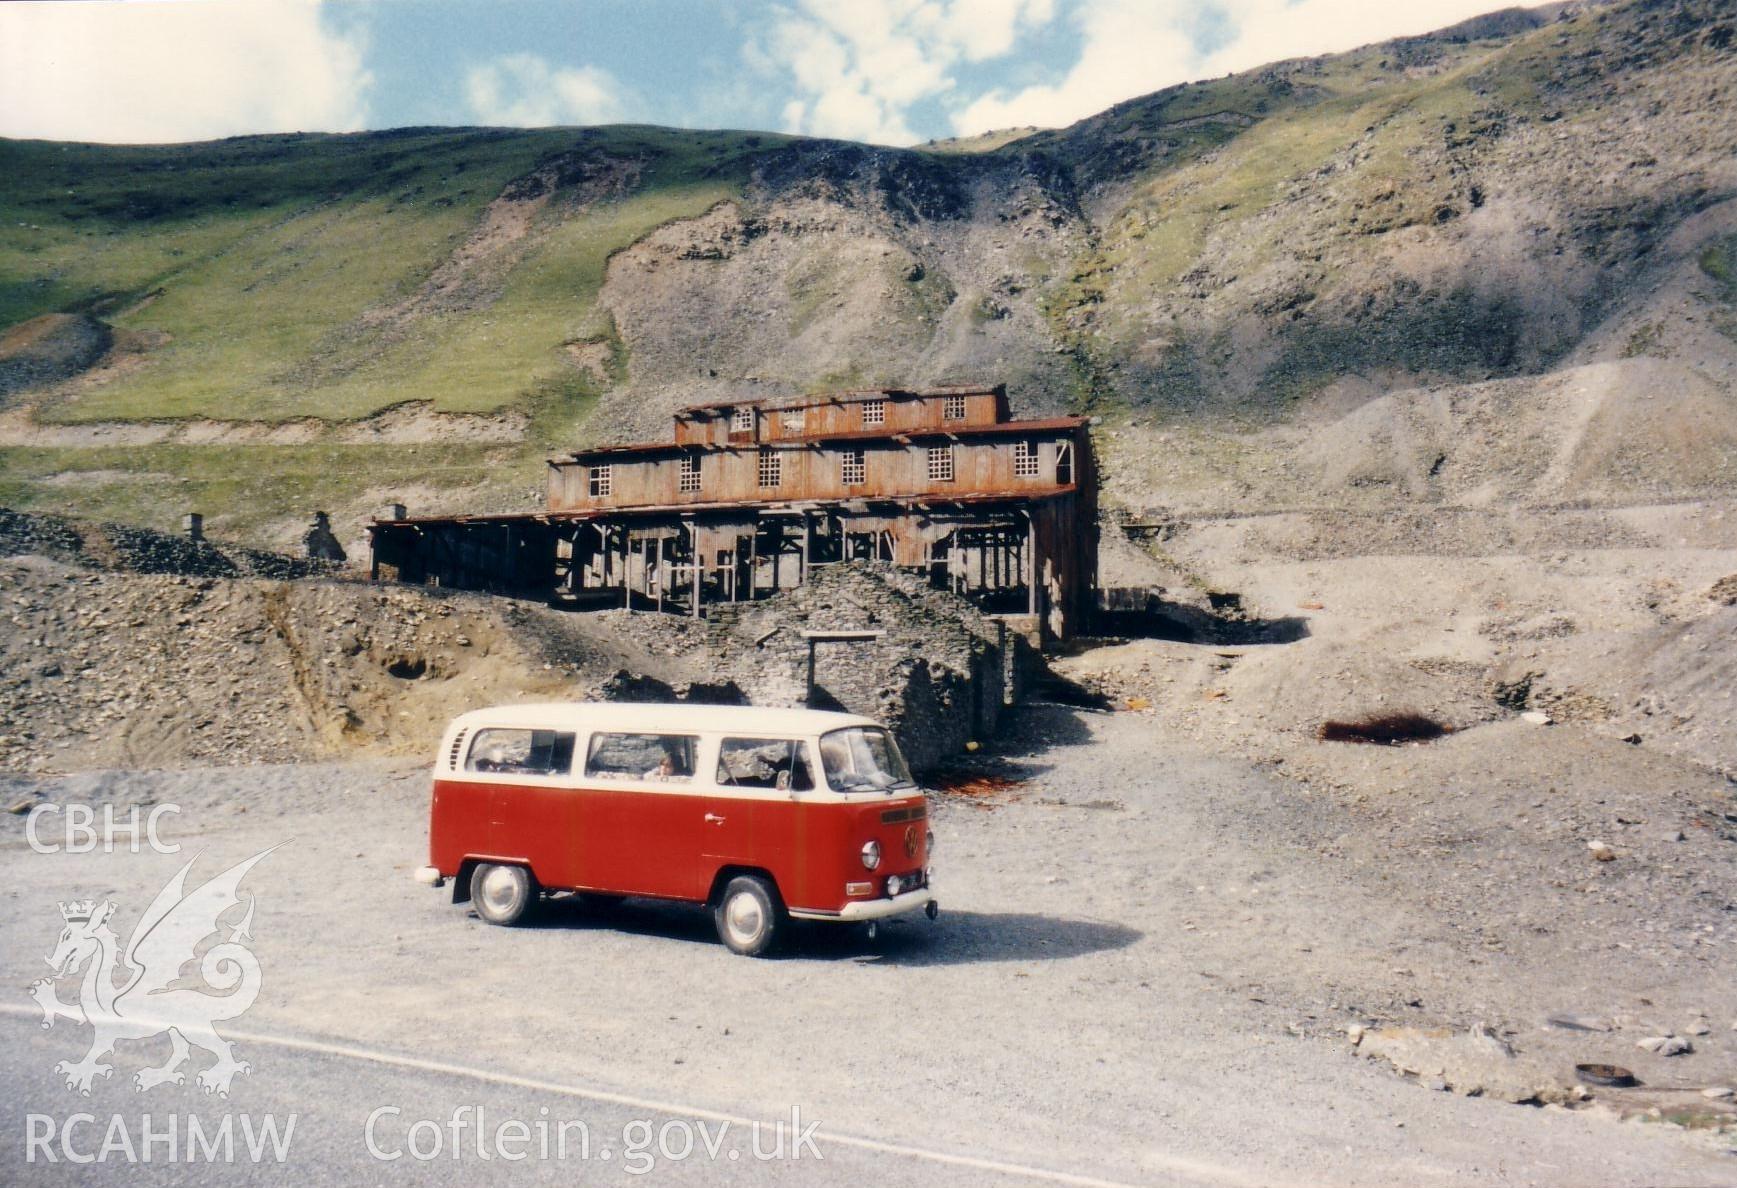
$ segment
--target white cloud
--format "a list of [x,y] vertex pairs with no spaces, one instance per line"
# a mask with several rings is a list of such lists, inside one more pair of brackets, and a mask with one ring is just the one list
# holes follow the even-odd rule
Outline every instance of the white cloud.
[[623,119],[622,86],[607,71],[589,66],[557,69],[538,55],[522,53],[502,56],[468,70],[465,81],[465,93],[473,115],[488,125],[537,127],[564,124],[603,124]]
[[[1079,0],[1070,15],[1081,35],[1081,54],[1061,80],[1014,90],[994,90],[958,107],[951,118],[961,136],[1022,125],[1060,126],[1082,119],[1118,102],[1184,82],[1247,69],[1278,60],[1341,51],[1394,37],[1428,32],[1504,6],[1497,0],[1227,0],[1207,4],[1168,0]],[[1230,35],[1227,42],[1206,56],[1197,53],[1190,30],[1205,11],[1222,15]]]
[[1228,4],[1238,30],[1237,38],[1207,59],[1203,78],[1243,70],[1279,60],[1341,51],[1397,37],[1430,32],[1506,6],[1489,0],[1408,0],[1404,4],[1386,0],[1230,0]]
[[1082,41],[1081,56],[1059,83],[1034,85],[1015,92],[991,92],[954,113],[953,124],[961,135],[971,135],[1008,127],[1065,125],[1118,102],[1189,78],[1196,57],[1192,40],[1177,23],[1178,7],[1149,0],[1097,0],[1081,7],[1077,15]]
[[364,66],[364,39],[328,28],[317,0],[253,0],[246,4],[188,0],[180,3],[0,3],[0,136],[139,143],[181,141],[268,131],[348,131],[364,126],[365,94],[372,80]]
[[948,92],[953,86],[952,69],[960,63],[991,59],[1011,51],[1020,33],[1052,20],[1054,0],[852,0],[800,0],[792,7],[778,7],[743,53],[750,65],[764,72],[787,75],[797,94],[783,109],[786,131],[905,145],[919,139],[906,122],[910,105]]

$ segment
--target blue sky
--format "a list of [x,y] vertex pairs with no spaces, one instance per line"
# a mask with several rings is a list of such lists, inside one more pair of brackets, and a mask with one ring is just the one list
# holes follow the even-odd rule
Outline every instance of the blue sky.
[[788,131],[899,144],[1015,126],[1061,126],[1139,94],[1288,57],[1336,51],[1398,35],[1427,31],[1502,6],[1489,0],[747,0],[80,0],[26,0],[0,4],[0,136],[135,142],[192,140],[254,132],[490,124],[534,125],[633,122]]

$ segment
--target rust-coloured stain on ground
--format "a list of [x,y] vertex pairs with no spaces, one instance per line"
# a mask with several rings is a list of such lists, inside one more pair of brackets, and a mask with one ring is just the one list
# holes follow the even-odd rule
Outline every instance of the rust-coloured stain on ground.
[[1023,785],[1025,781],[1010,777],[977,772],[955,771],[940,771],[930,775],[926,781],[934,790],[951,795],[983,800],[998,798]]

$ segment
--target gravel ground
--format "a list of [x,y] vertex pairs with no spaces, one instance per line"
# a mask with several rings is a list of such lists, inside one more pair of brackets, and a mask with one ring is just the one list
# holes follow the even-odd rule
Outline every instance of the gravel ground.
[[[1425,814],[1357,807],[1244,759],[1208,754],[1147,716],[1030,705],[1013,728],[1021,748],[978,760],[981,770],[1019,781],[990,800],[946,797],[935,811],[942,918],[886,929],[878,942],[813,926],[779,960],[753,962],[728,954],[697,910],[636,902],[598,915],[553,902],[532,929],[491,930],[406,877],[424,857],[427,776],[423,767],[348,764],[9,778],[6,799],[180,804],[164,830],[186,855],[31,855],[16,816],[0,851],[15,873],[0,899],[0,954],[21,1002],[57,932],[56,899],[113,897],[122,933],[185,856],[203,849],[202,872],[284,842],[252,875],[264,990],[245,1020],[249,1031],[330,1039],[773,1118],[795,1102],[832,1132],[1132,1182],[1728,1184],[1737,1165],[1729,1109],[1696,1095],[1604,1090],[1577,1102],[1564,1071],[1574,1060],[1625,1063],[1652,1087],[1736,1080],[1730,893],[1737,847],[1714,829],[1699,830],[1664,860],[1643,847],[1607,864],[1580,858],[1581,840],[1501,815],[1499,782],[1480,800],[1475,780]],[[1475,748],[1492,781],[1512,765],[1609,764],[1617,744],[1562,728],[1545,751],[1515,724],[1495,724],[1445,744]],[[1704,1026],[1693,1054],[1666,1059],[1635,1048],[1639,1038]],[[1672,812],[1720,792],[1703,771],[1680,769]],[[1494,1075],[1457,1046],[1476,1024],[1505,1052]],[[272,1077],[276,1056],[262,1048],[231,1099],[238,1110]],[[1570,1104],[1519,1107],[1499,1099],[1516,1078]],[[1574,876],[1527,912],[1509,879],[1549,886],[1557,867]],[[139,1108],[118,1073],[85,1108]],[[9,1109],[61,1109],[74,1099],[33,1090]],[[1418,748],[1379,754],[1415,764],[1450,751]],[[1545,1026],[1552,1015],[1606,1031]],[[1417,1068],[1404,1077],[1376,1049]],[[1359,1049],[1345,1033],[1370,1028]]]

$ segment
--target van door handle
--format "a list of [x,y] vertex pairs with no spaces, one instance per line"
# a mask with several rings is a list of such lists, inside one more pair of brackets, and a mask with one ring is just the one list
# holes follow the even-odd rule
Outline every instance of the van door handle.
[[707,823],[714,824],[724,824],[726,817],[708,812],[704,815],[704,819]]

